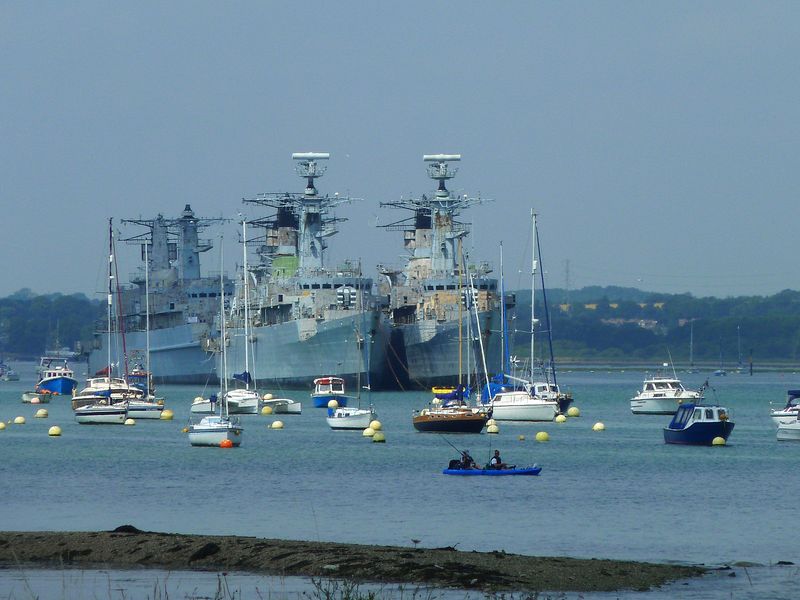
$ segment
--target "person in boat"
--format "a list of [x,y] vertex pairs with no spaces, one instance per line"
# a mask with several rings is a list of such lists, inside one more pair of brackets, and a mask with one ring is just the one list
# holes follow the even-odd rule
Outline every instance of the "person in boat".
[[490,468],[498,470],[505,469],[509,468],[507,464],[503,462],[498,449],[494,449],[494,454],[490,460]]
[[463,450],[462,454],[460,466],[461,469],[477,469],[479,468],[476,464],[473,458],[469,454],[468,450]]

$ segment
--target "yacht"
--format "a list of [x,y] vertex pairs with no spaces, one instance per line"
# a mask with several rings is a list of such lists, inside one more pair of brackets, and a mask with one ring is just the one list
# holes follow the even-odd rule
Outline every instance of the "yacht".
[[677,377],[655,376],[644,380],[642,388],[630,401],[631,413],[639,414],[674,415],[682,403],[687,402],[697,403],[703,400],[704,385],[699,391],[686,390]]

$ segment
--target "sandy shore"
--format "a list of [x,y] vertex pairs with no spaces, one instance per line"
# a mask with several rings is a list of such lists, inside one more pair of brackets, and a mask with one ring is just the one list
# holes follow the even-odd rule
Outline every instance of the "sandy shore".
[[252,537],[188,535],[139,531],[131,526],[122,526],[111,532],[0,532],[0,564],[7,566],[27,566],[85,568],[157,568],[171,570],[197,570],[236,571],[274,575],[338,578],[361,582],[417,584],[485,591],[611,591],[625,589],[645,590],[675,580],[699,576],[707,572],[703,567],[658,564],[610,560],[534,557],[494,552],[468,552],[447,548],[436,549],[261,539]]

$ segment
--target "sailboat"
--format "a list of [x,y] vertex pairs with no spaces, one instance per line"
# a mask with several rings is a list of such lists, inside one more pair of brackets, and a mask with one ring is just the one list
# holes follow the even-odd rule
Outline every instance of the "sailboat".
[[693,317],[690,321],[690,329],[689,352],[689,368],[685,371],[688,373],[696,373],[700,371],[695,367],[693,357],[693,324],[695,319]]
[[128,410],[129,416],[135,419],[160,419],[164,408],[163,399],[159,401],[155,398],[150,366],[150,345],[149,341],[150,325],[149,319],[150,315],[149,298],[149,265],[148,244],[144,244],[145,258],[145,302],[146,314],[145,318],[146,334],[145,364],[143,369],[137,366],[128,375],[128,383],[141,389],[144,393],[143,398],[133,398],[128,401]]
[[715,376],[726,376],[727,372],[724,368],[722,349],[722,343],[720,340],[720,349],[719,353],[720,359],[720,368],[714,371],[713,374]]
[[[369,345],[366,341],[366,333],[363,338],[359,330],[355,327],[354,332],[357,346],[365,363],[363,369],[359,369],[357,373],[357,407],[344,407],[328,408],[328,413],[326,420],[331,429],[338,430],[362,430],[367,428],[373,420],[377,418],[377,414],[370,402],[368,408],[361,408],[361,370],[367,374],[367,390],[370,391],[369,370],[369,362],[370,350]],[[363,306],[363,290],[359,295],[361,304],[362,328],[365,324]]]
[[515,388],[509,389],[503,389],[493,394],[490,401],[493,413],[493,417],[497,420],[518,421],[552,421],[560,411],[559,403],[560,391],[556,382],[534,381],[535,349],[535,327],[538,322],[535,316],[535,285],[537,266],[536,250],[538,241],[536,225],[536,213],[531,209],[532,236],[531,275],[531,331],[530,335],[531,379],[526,380],[504,373],[504,379],[510,380]]
[[223,400],[219,403],[219,413],[203,417],[199,423],[192,423],[189,427],[188,436],[191,446],[211,446],[216,447],[226,445],[237,447],[241,444],[243,428],[238,422],[231,419],[229,415],[227,403],[227,363],[225,318],[224,303],[223,248],[222,239],[220,242],[220,327],[223,374],[220,378],[220,390],[219,397]]
[[249,306],[250,302],[248,281],[249,277],[247,262],[247,222],[244,218],[242,222],[243,264],[243,312],[244,324],[243,328],[244,340],[245,369],[243,373],[234,374],[233,378],[244,383],[245,387],[229,390],[225,395],[224,401],[227,405],[230,414],[257,414],[259,409],[260,397],[256,390],[250,388],[251,383],[255,385],[250,373],[250,347],[251,343],[249,330],[250,322]]
[[111,354],[113,291],[113,276],[114,256],[113,233],[113,219],[109,219],[109,253],[107,307],[108,352],[107,357],[108,381],[107,394],[97,390],[73,396],[73,409],[76,421],[80,424],[123,424],[127,418],[127,401],[115,402],[112,393],[112,382],[111,373],[112,369]]
[[[443,433],[480,433],[491,415],[491,407],[470,407],[466,401],[470,394],[469,387],[463,384],[462,345],[462,326],[463,321],[461,309],[465,302],[460,302],[458,319],[459,325],[458,333],[459,343],[459,381],[456,387],[444,390],[433,388],[434,397],[427,408],[415,412],[412,416],[412,424],[417,431]],[[459,292],[466,301],[468,322],[471,318],[470,309],[474,304],[474,290],[471,276],[466,296],[461,281],[464,267],[463,254],[461,250],[461,238],[459,238],[459,253],[462,259],[459,264]],[[482,349],[482,338],[479,334],[479,339]],[[475,306],[476,314],[477,321],[477,306]],[[470,338],[468,348],[472,343]]]

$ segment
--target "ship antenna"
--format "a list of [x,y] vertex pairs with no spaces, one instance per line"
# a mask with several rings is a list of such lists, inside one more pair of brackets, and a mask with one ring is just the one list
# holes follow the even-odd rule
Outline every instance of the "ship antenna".
[[434,155],[423,155],[423,161],[433,163],[427,166],[428,174],[430,178],[438,181],[438,185],[436,193],[437,197],[449,197],[449,192],[446,187],[446,181],[453,178],[456,174],[458,170],[457,168],[450,168],[449,162],[461,161],[461,154],[436,154]]
[[321,177],[325,173],[327,166],[318,165],[317,160],[328,160],[331,153],[307,152],[292,153],[292,158],[297,161],[295,169],[299,176],[306,178],[307,182],[305,192],[305,196],[316,196],[317,192],[314,181],[317,177]]

